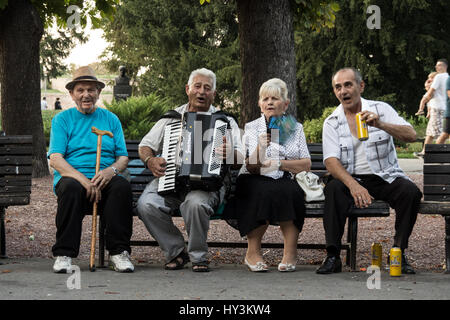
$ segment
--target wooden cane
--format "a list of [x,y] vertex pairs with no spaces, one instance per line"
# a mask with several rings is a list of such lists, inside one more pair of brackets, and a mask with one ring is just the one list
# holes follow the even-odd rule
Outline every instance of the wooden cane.
[[[93,206],[92,221],[91,249],[90,254],[90,263],[89,268],[91,272],[95,271],[95,247],[96,243],[97,221],[97,202],[94,202]],[[101,154],[102,136],[107,135],[113,139],[113,134],[108,131],[100,130],[94,127],[91,127],[92,133],[94,133],[98,136],[97,140],[97,144],[96,163],[95,174],[99,173],[100,165]]]

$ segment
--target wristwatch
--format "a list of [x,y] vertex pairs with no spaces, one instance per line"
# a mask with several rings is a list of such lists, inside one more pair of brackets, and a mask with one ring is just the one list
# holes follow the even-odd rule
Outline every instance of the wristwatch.
[[278,165],[277,169],[278,167],[278,170],[281,170],[281,164],[282,166],[281,161],[281,159],[278,159],[277,167]]
[[143,162],[145,167],[145,168],[149,169],[147,165],[148,160],[152,158],[152,156],[149,156],[145,158]]
[[113,169],[114,175],[115,176],[119,174],[119,173],[118,169],[113,166],[111,166],[112,171]]

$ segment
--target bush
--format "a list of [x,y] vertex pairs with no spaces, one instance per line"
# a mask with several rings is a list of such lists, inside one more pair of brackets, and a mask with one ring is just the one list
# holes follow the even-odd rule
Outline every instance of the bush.
[[117,115],[122,124],[124,134],[126,139],[140,140],[153,126],[160,118],[163,114],[173,108],[168,100],[169,99],[160,98],[155,94],[151,94],[147,96],[133,97],[126,100],[114,101],[111,104],[104,102],[107,109]]
[[46,141],[48,147],[49,145],[50,140],[51,124],[52,120],[54,116],[55,116],[60,112],[63,110],[42,110],[42,114],[43,126],[44,134]]
[[304,131],[307,143],[321,143],[322,141],[322,136],[323,124],[325,120],[328,116],[332,114],[336,107],[328,107],[330,108],[325,108],[320,118],[317,119],[305,120],[303,124]]

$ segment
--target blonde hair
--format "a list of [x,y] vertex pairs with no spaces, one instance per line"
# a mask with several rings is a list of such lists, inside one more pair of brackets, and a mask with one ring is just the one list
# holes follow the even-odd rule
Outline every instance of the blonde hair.
[[283,101],[288,101],[288,91],[286,83],[282,80],[277,78],[272,78],[261,85],[259,92],[259,96],[260,100],[263,97],[272,95],[275,96],[280,97]]
[[431,72],[430,74],[429,72],[428,78],[433,78],[439,73],[437,72]]

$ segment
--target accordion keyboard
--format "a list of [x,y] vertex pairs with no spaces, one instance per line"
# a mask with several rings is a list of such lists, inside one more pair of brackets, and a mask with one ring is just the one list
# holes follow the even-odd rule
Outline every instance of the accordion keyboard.
[[218,157],[216,153],[216,149],[222,145],[223,141],[223,137],[226,135],[227,123],[218,119],[215,123],[213,138],[212,151],[210,154],[208,169],[208,173],[213,174],[220,175],[221,167],[223,161],[221,157]]
[[182,125],[181,121],[177,121],[169,124],[165,127],[164,135],[163,148],[161,156],[165,159],[167,163],[165,175],[159,178],[158,189],[158,193],[163,194],[169,193],[175,191],[175,186],[177,163],[176,163],[180,137],[181,137]]

